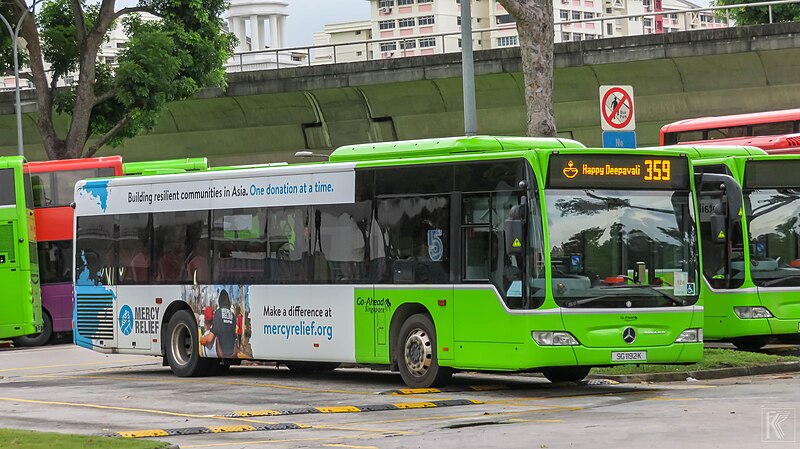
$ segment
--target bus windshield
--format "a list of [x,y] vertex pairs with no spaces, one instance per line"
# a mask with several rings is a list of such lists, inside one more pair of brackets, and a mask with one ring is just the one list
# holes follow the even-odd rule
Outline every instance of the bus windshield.
[[762,189],[745,191],[745,203],[747,210],[749,231],[751,242],[751,273],[754,283],[761,287],[777,287],[800,286],[800,189],[790,188]]
[[550,236],[552,281],[554,298],[561,307],[658,307],[691,305],[697,302],[698,254],[690,191],[665,190],[555,189],[546,191],[546,199]]

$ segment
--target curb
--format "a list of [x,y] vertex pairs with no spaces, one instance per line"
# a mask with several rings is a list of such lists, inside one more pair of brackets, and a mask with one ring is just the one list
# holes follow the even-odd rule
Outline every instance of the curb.
[[722,378],[747,376],[793,372],[800,371],[800,361],[794,361],[768,365],[744,367],[736,367],[694,371],[690,370],[677,372],[654,373],[623,375],[608,375],[592,374],[587,377],[589,379],[608,379],[624,383],[657,382],[666,382],[685,381],[690,377],[699,380],[721,379]]

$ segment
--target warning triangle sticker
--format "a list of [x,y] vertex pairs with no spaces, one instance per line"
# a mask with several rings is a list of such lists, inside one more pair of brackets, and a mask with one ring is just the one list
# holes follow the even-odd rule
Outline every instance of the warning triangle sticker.
[[521,247],[521,240],[520,242],[519,238],[516,238],[513,243],[512,246],[516,248]]
[[720,231],[718,235],[718,238],[725,238],[725,235],[723,231]]
[[741,206],[738,213],[739,218],[740,217],[743,215],[743,214]]

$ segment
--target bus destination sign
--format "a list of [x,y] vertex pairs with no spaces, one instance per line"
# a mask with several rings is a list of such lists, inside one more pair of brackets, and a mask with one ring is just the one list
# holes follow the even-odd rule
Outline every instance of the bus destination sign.
[[608,188],[631,189],[689,189],[688,163],[687,158],[651,155],[626,155],[610,154],[606,155],[558,154],[550,156],[548,179],[548,188]]

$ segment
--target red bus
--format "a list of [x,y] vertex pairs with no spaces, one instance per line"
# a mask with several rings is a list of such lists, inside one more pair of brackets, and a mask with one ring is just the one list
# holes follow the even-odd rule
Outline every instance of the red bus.
[[46,344],[54,334],[72,331],[73,305],[72,272],[73,262],[73,209],[70,204],[74,201],[74,188],[77,181],[88,178],[119,176],[123,174],[123,161],[121,156],[108,156],[95,158],[28,162],[32,186],[40,271],[43,318],[44,327],[42,333],[14,338],[15,346],[37,346]]
[[785,110],[722,116],[687,119],[668,124],[661,128],[660,139],[662,145],[714,143],[716,145],[749,145],[764,149],[770,153],[791,153],[800,151],[800,119],[800,108]]

